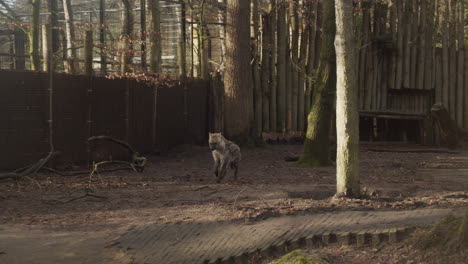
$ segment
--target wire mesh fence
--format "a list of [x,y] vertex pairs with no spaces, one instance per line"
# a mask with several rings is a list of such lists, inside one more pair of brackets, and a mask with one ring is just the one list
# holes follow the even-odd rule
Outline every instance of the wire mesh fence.
[[[160,26],[162,58],[161,64],[162,72],[174,75],[178,73],[179,63],[178,45],[183,40],[187,49],[185,61],[188,74],[195,77],[200,75],[200,41],[204,42],[208,55],[209,69],[213,70],[221,66],[221,52],[220,29],[224,27],[219,15],[222,10],[217,5],[208,5],[201,11],[199,6],[202,0],[194,0],[185,5],[183,11],[181,2],[168,0],[159,2],[160,10]],[[83,73],[85,32],[91,29],[94,42],[93,55],[93,69],[96,74],[100,74],[101,60],[101,51],[105,54],[107,73],[119,72],[120,62],[119,57],[121,36],[125,11],[120,1],[105,1],[104,9],[100,10],[100,1],[74,1],[72,5],[74,18],[76,59]],[[150,21],[150,16],[146,0],[135,1],[132,13],[134,18],[133,27],[133,32],[130,37],[131,49],[131,71],[138,72],[146,70],[149,64],[149,48],[148,28]],[[18,30],[13,23],[5,23],[6,30],[0,31],[0,69],[28,69],[30,65],[28,36],[24,35],[18,40]],[[66,22],[63,11],[58,11],[58,26],[54,29],[57,33],[57,48],[54,52],[54,59],[61,62],[56,64],[57,71],[64,71],[64,66],[62,61],[66,60]],[[50,24],[51,15],[46,5],[41,9],[40,24]],[[30,23],[31,18],[30,11],[26,9],[17,17],[26,24]],[[199,34],[201,27],[200,16],[203,11],[203,24],[207,26],[203,37]],[[100,30],[104,29],[104,43],[100,42]],[[100,18],[101,11],[104,11],[104,22],[102,25]],[[43,37],[41,32],[39,42],[41,51]],[[63,10],[60,2],[57,10]],[[185,20],[181,17],[184,10]],[[184,29],[185,35],[181,36]],[[142,22],[146,22],[143,28]]]

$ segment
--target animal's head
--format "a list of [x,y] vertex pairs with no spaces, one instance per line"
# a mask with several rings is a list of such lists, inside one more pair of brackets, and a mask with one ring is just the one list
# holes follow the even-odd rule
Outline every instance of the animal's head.
[[220,148],[221,147],[222,147],[223,142],[223,138],[221,134],[222,133],[209,133],[209,146],[212,151]]

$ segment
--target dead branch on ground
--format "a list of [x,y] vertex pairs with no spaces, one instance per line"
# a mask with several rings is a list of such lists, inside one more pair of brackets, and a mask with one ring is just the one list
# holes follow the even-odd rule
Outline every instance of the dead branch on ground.
[[130,162],[122,161],[103,161],[95,164],[94,166],[96,166],[108,164],[113,163],[126,164],[130,166],[135,172],[143,172],[144,168],[146,164],[146,157],[141,156],[138,152],[133,149],[127,142],[113,138],[109,136],[102,135],[100,136],[95,136],[88,138],[88,142],[90,143],[94,141],[108,141],[116,144],[122,147],[123,147],[129,151],[131,155],[131,158]]
[[17,179],[28,176],[31,174],[36,174],[39,170],[59,153],[60,152],[50,152],[46,157],[41,159],[37,162],[29,166],[16,170],[13,172],[0,174],[0,180],[7,179]]
[[235,209],[239,195],[243,192],[246,190],[244,189],[250,188],[257,192],[257,193],[260,197],[261,201],[268,207],[266,208],[271,208],[271,207],[265,200],[263,196],[258,190],[258,189],[248,185],[247,185],[243,187],[236,196],[235,200],[233,204],[233,210]]

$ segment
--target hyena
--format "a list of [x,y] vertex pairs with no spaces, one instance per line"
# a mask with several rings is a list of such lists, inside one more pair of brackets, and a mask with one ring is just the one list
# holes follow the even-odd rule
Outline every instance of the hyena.
[[209,133],[209,146],[211,150],[214,161],[214,172],[218,183],[223,179],[226,174],[227,168],[229,167],[234,170],[234,180],[237,180],[237,175],[239,163],[241,159],[241,155],[239,146],[223,137],[221,133]]

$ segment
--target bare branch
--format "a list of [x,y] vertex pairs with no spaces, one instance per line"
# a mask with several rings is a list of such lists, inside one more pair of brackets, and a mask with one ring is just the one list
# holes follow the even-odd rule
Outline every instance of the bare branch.
[[27,34],[28,34],[28,31],[22,26],[20,22],[21,22],[21,21],[13,17],[8,15],[2,11],[0,9],[0,16],[2,16],[8,19],[9,20],[24,32]]

